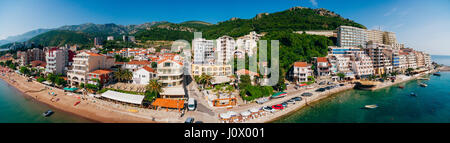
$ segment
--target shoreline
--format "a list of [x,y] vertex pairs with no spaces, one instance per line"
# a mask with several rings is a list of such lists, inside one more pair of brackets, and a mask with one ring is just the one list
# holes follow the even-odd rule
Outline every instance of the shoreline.
[[[269,116],[275,116],[273,117],[264,117],[270,119],[259,119],[262,120],[262,123],[272,123],[282,118],[290,115],[301,110],[305,107],[310,105],[305,105],[304,100],[300,101],[302,102],[289,106],[294,106],[293,108],[288,108],[284,110],[276,112],[277,113],[269,113]],[[445,66],[435,70],[431,70],[426,73],[419,74],[415,76],[409,78],[405,80],[399,81],[393,83],[389,83],[380,87],[377,87],[367,91],[373,91],[390,87],[403,83],[411,81],[428,74],[431,74],[437,71],[439,71],[446,72],[446,71],[441,69],[450,68],[449,66]],[[324,94],[326,95],[321,95],[319,94],[320,97],[315,98],[311,101],[308,102],[308,104],[315,104],[321,101],[321,100],[329,98],[338,93],[340,93],[350,89],[355,90],[359,90],[354,88],[354,85],[353,88],[339,89],[336,91],[332,91],[332,93]],[[300,95],[295,95],[292,97],[298,96]],[[252,119],[255,120],[259,120],[257,119]],[[305,91],[303,92],[307,92],[309,91]],[[281,115],[276,114],[278,113]],[[298,104],[299,104],[301,105],[297,105]],[[280,112],[281,112],[283,113],[279,113]]]
[[[95,104],[89,104],[96,101],[94,100],[81,100],[64,94],[66,93],[60,89],[54,88],[50,90],[44,88],[47,87],[35,81],[30,82],[26,82],[24,78],[19,75],[15,73],[5,73],[5,76],[0,76],[0,80],[8,84],[9,88],[12,88],[20,93],[25,98],[29,98],[33,100],[52,108],[70,114],[95,122],[100,123],[157,123],[151,120],[134,116],[128,115],[114,111],[117,109],[111,109],[107,110],[100,106]],[[47,95],[49,91],[54,92],[58,95],[54,97]],[[70,106],[77,101],[81,101],[81,103],[76,106]],[[61,100],[55,102],[51,100],[54,98],[57,98]],[[37,89],[39,91],[33,91]]]

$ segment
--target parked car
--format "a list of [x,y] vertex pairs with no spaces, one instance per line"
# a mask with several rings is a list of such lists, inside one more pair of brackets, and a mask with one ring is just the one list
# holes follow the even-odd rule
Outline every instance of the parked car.
[[263,110],[269,112],[275,112],[275,111],[272,107],[266,106],[262,107]]
[[292,98],[294,101],[302,101],[302,98],[300,97],[296,97]]
[[319,85],[325,85],[327,83],[325,82],[320,82]]
[[190,117],[188,117],[185,121],[185,123],[193,123],[194,122],[194,118]]
[[268,99],[270,98],[262,98],[256,101],[257,104],[262,104],[270,100]]
[[313,95],[312,93],[306,92],[301,95],[301,96],[305,97],[309,97]]
[[320,88],[315,91],[317,92],[323,92],[327,90],[324,88]]
[[194,111],[196,108],[196,100],[193,98],[189,98],[188,101],[188,110],[190,111]]
[[293,99],[291,99],[286,102],[289,104],[295,104],[295,100]]
[[283,110],[284,108],[282,104],[276,104],[278,105],[274,105],[273,104],[272,109],[279,110]]
[[280,104],[285,108],[288,107],[288,102],[286,101]]

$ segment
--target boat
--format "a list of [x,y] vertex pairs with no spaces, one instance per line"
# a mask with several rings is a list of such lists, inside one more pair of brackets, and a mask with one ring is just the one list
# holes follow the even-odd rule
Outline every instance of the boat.
[[424,83],[420,83],[418,84],[422,87],[427,87],[428,85]]
[[48,117],[52,115],[54,112],[51,110],[47,110],[47,111],[43,113],[44,118],[45,117]]
[[374,109],[379,107],[376,105],[365,105],[364,108],[367,109]]
[[412,93],[411,91],[410,96],[418,96],[413,92]]
[[398,88],[402,89],[406,88],[403,86],[398,86]]
[[78,105],[81,101],[79,101],[75,103],[74,106]]
[[437,76],[441,76],[441,73],[439,72],[435,72],[437,73],[433,73],[433,75]]
[[281,98],[287,96],[287,93],[285,92],[279,92],[271,96],[272,99],[277,98]]

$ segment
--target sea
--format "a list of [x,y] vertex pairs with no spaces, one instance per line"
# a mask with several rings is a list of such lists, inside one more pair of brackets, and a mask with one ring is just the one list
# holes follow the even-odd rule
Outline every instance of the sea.
[[[430,76],[431,80],[422,82],[428,83],[428,87],[424,88],[419,86],[416,80],[400,84],[406,87],[404,89],[400,89],[396,86],[386,88],[371,92],[372,91],[350,90],[339,93],[303,108],[274,122],[277,123],[450,123],[450,72],[442,72],[442,76]],[[0,123],[91,123],[93,121],[62,111],[53,108],[47,105],[36,101],[32,98],[24,95],[15,88],[10,86],[5,82],[0,79]],[[440,64],[450,65],[450,56],[432,56],[432,60]],[[49,117],[43,117],[42,113],[50,109],[56,113]],[[371,105],[378,104],[378,108],[369,110],[365,109],[360,109],[366,105]],[[417,93],[417,97],[408,96],[412,92]]]
[[[73,114],[58,110],[54,109],[47,105],[39,102],[30,97],[24,95],[19,91],[15,88],[10,86],[4,81],[0,79],[0,123],[90,123],[94,121],[92,121]],[[55,113],[49,117],[43,117],[42,113],[50,109]]]

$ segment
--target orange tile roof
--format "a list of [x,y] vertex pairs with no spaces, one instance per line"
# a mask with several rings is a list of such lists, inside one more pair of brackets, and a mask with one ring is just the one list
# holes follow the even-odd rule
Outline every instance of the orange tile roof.
[[91,56],[105,56],[103,55],[89,52],[85,52]]
[[184,64],[180,62],[169,58],[165,58],[165,59],[158,61],[158,64],[162,63],[168,60],[172,61],[181,65],[182,65]]
[[242,69],[235,72],[238,74],[243,75],[254,75],[259,76],[259,74],[248,70],[246,69]]
[[147,66],[145,66],[142,68],[146,70],[146,71],[155,73],[155,70]]
[[306,67],[309,65],[305,62],[295,62],[294,65],[294,67]]
[[148,65],[152,64],[148,61],[138,61],[134,60],[136,61],[131,61],[126,64],[137,65]]
[[96,70],[90,73],[92,73],[101,75],[104,74],[108,74],[112,72],[112,70],[104,69],[100,69],[102,70]]
[[180,100],[170,99],[157,98],[152,104],[154,106],[162,107],[167,108],[173,108],[180,109],[184,108],[184,100]]
[[328,62],[327,58],[325,57],[318,57],[317,60],[317,62]]

